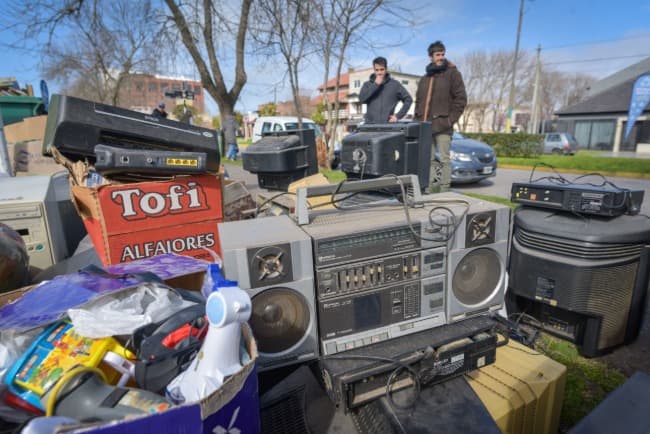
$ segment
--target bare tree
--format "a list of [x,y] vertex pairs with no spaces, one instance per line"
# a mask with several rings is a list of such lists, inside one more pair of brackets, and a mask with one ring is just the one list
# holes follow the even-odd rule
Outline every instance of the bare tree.
[[299,75],[303,59],[308,55],[311,27],[309,2],[298,0],[259,0],[254,11],[256,26],[251,28],[251,32],[257,41],[262,44],[263,48],[269,50],[273,53],[277,51],[282,56],[290,82],[295,111],[298,117],[298,124],[301,129],[304,115],[300,94]]
[[[180,35],[180,39],[187,50],[199,73],[202,84],[218,105],[227,144],[236,143],[236,134],[237,126],[234,107],[247,80],[245,69],[245,46],[252,0],[242,0],[238,10],[228,10],[227,5],[217,4],[210,0],[177,1],[164,0],[170,11],[174,30]],[[234,52],[235,57],[233,85],[228,90],[224,74],[224,65],[228,64],[228,57]],[[221,57],[218,52],[219,48],[230,41],[234,45],[223,52]],[[235,34],[234,40],[228,36]],[[233,23],[230,17],[236,17]]]
[[[315,39],[325,70],[323,85],[328,114],[326,131],[329,137],[329,159],[332,160],[334,149],[333,143],[334,131],[339,119],[340,99],[339,93],[341,72],[349,48],[360,42],[367,43],[363,34],[370,33],[374,29],[387,24],[382,18],[386,16],[390,17],[390,24],[395,29],[400,26],[407,27],[413,24],[412,17],[416,9],[408,9],[396,0],[326,0],[311,6],[317,10],[318,24],[320,31],[316,33]],[[329,71],[333,61],[335,65],[335,77],[333,105],[330,104],[327,93]]]
[[[151,0],[117,0],[110,2],[97,0],[27,0],[13,3],[8,10],[13,11],[11,28],[16,36],[13,43],[28,50],[38,50],[42,58],[42,67],[46,78],[60,82],[68,91],[76,95],[97,101],[118,105],[120,92],[127,76],[134,71],[151,71],[155,69],[160,50],[160,23],[156,21],[157,12]],[[33,41],[45,40],[44,44],[36,46]]]
[[590,87],[596,80],[593,76],[581,73],[577,73],[573,74],[567,74],[567,85],[565,88],[564,106],[569,106],[580,102],[585,98]]

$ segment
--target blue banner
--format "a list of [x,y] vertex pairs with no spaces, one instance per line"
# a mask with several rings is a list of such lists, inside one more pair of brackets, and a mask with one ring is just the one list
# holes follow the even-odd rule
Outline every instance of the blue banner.
[[650,101],[650,74],[645,74],[638,77],[634,83],[631,97],[627,123],[624,140],[626,140],[630,132],[636,121],[636,120],[645,109]]

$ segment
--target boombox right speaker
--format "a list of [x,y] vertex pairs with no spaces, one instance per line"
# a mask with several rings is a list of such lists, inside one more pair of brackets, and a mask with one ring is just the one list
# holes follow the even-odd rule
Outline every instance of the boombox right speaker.
[[506,279],[507,249],[510,221],[510,208],[506,206],[462,196],[470,204],[466,214],[459,222],[450,244],[448,259],[447,284],[447,321],[451,323],[473,316],[481,315],[501,309],[504,302]]
[[508,313],[525,321],[531,321],[550,333],[575,343],[583,356],[592,357],[601,355],[620,345],[629,343],[637,338],[646,304],[646,293],[648,289],[650,248],[650,220],[643,216],[624,215],[614,218],[589,217],[520,206],[515,213],[509,266]]

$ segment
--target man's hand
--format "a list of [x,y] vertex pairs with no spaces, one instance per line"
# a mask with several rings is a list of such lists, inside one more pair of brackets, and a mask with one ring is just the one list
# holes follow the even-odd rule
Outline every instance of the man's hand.
[[396,115],[391,115],[388,120],[390,122],[397,122],[398,119],[397,119]]
[[375,80],[375,84],[377,85],[381,85],[383,83],[384,77],[383,75],[376,75]]

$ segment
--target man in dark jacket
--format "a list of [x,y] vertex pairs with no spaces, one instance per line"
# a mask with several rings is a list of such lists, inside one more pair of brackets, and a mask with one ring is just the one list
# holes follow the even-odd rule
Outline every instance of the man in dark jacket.
[[[387,71],[387,60],[382,57],[378,57],[373,60],[373,66],[374,72],[370,77],[369,81],[365,82],[360,92],[359,97],[360,102],[367,105],[367,110],[365,116],[365,122],[371,123],[395,122],[406,115],[412,103],[412,98],[406,89],[397,81],[392,79]],[[398,113],[394,115],[394,111],[398,101],[402,101],[402,106]]]
[[428,52],[431,62],[426,68],[426,73],[419,82],[416,95],[415,120],[432,122],[433,141],[431,156],[431,169],[429,183],[431,190],[435,174],[435,151],[437,147],[442,171],[440,182],[440,191],[448,191],[451,183],[450,148],[453,126],[461,116],[467,103],[467,97],[462,76],[454,64],[445,59],[445,45],[437,40],[428,47]]
[[156,108],[152,111],[152,115],[158,118],[167,118],[168,114],[165,110],[165,104],[164,102],[160,102]]

